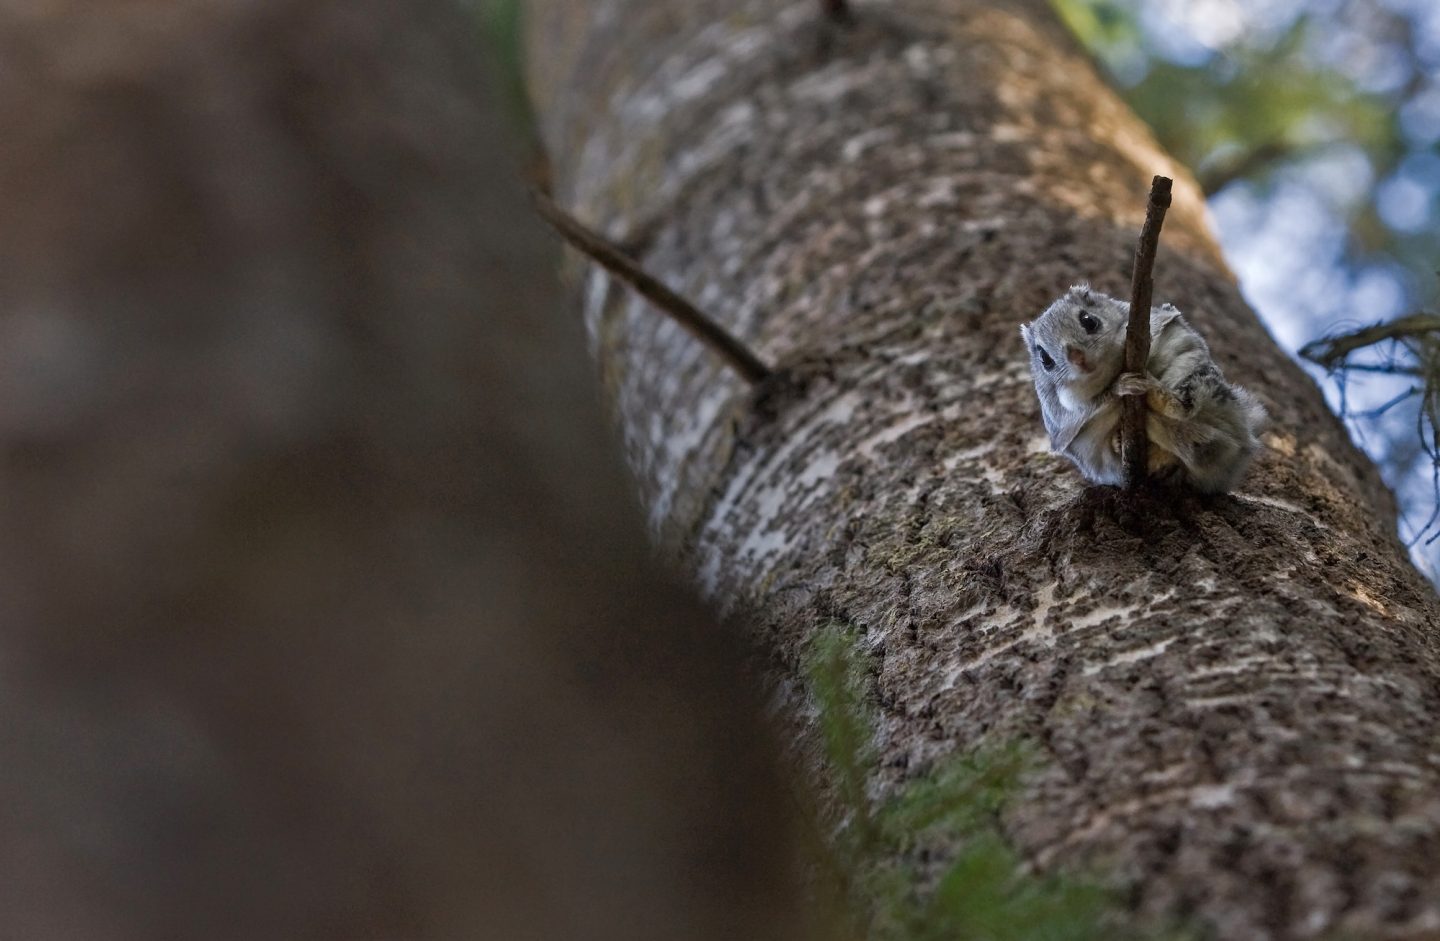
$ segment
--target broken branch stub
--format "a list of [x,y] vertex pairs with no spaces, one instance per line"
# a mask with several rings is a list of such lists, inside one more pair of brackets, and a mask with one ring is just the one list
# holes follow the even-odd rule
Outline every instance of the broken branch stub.
[[758,383],[771,376],[771,368],[736,337],[701,311],[687,299],[650,274],[612,242],[579,221],[539,190],[531,190],[532,202],[541,216],[571,245],[625,283],[718,355],[733,370],[749,383]]

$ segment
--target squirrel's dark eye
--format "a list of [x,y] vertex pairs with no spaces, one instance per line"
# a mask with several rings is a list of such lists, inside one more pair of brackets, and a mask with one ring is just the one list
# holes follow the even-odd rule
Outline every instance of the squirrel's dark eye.
[[1094,334],[1100,329],[1101,325],[1100,321],[1087,310],[1082,310],[1078,315],[1080,324],[1087,334]]
[[1044,368],[1047,371],[1053,370],[1055,366],[1055,361],[1047,351],[1042,347],[1037,347],[1036,350]]

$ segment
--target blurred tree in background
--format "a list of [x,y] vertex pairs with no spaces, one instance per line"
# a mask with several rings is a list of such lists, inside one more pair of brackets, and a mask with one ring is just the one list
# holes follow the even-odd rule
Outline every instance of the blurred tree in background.
[[[1094,53],[1167,149],[1196,171],[1210,199],[1218,234],[1245,293],[1283,346],[1292,353],[1321,338],[1435,306],[1440,253],[1435,201],[1440,188],[1440,4],[1422,0],[1058,0],[1055,4],[1082,42]],[[1433,580],[1440,565],[1440,542],[1433,542],[1436,506],[1434,431],[1424,402],[1426,343],[1386,341],[1350,352],[1348,372],[1323,382],[1333,407],[1346,412],[1355,439],[1378,461],[1401,502],[1401,536],[1415,545],[1417,561]]]

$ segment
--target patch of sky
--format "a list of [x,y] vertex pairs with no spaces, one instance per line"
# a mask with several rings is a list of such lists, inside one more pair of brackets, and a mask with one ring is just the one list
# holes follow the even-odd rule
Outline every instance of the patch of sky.
[[1383,221],[1392,228],[1402,232],[1413,233],[1423,231],[1431,222],[1431,198],[1435,189],[1401,170],[1381,183],[1376,192],[1377,210]]
[[1286,30],[1304,10],[1307,5],[1301,0],[1153,0],[1139,7],[1140,24],[1154,53],[1178,64],[1199,65],[1245,36],[1273,40]]
[[1440,85],[1432,81],[1427,87],[1402,104],[1399,110],[1399,121],[1401,130],[1407,142],[1413,147],[1424,147],[1432,145],[1440,138]]
[[1245,183],[1229,186],[1209,202],[1222,245],[1248,299],[1261,310],[1273,334],[1291,354],[1314,338],[1317,319],[1333,323],[1347,317],[1353,309],[1345,297],[1346,277],[1337,266],[1345,247],[1346,230],[1325,196],[1300,181],[1288,181],[1266,192]]

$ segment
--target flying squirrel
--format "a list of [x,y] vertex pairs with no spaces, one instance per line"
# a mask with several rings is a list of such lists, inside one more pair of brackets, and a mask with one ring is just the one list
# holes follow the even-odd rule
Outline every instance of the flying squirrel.
[[1204,493],[1224,493],[1236,485],[1260,445],[1257,436],[1266,416],[1265,409],[1249,391],[1226,382],[1203,339],[1170,303],[1150,309],[1151,343],[1145,374],[1122,373],[1129,304],[1078,284],[1020,330],[1030,356],[1033,379],[1053,451],[1066,455],[1088,481],[1104,485],[1120,485],[1125,479],[1119,444],[1120,396],[1147,396],[1146,432],[1150,443],[1148,470],[1152,477],[1178,473],[1185,483]]

